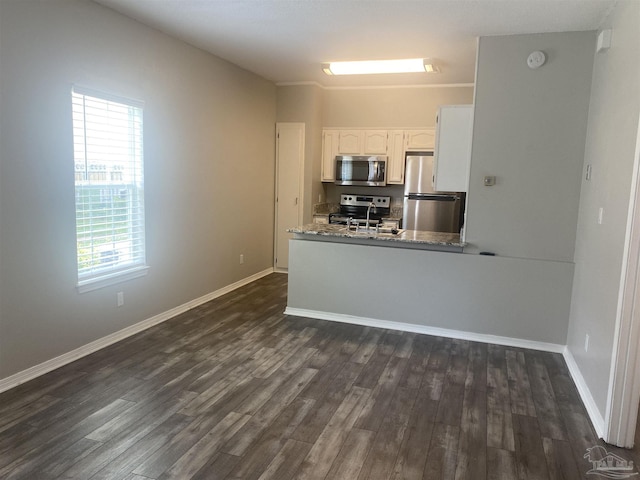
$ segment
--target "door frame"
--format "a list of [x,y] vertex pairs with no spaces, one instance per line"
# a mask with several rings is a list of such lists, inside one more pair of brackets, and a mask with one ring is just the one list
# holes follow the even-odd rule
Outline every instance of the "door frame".
[[299,179],[297,203],[298,209],[298,225],[303,224],[304,200],[304,184],[305,148],[305,136],[306,134],[304,122],[277,122],[276,125],[275,178],[275,182],[274,189],[275,193],[274,200],[275,200],[274,215],[274,235],[273,266],[275,272],[287,272],[287,269],[277,267],[276,263],[278,244],[278,221],[279,177],[280,173],[279,166],[280,158],[279,151],[280,147],[279,142],[280,128],[283,126],[299,127],[301,136],[299,162]]
[[604,441],[617,446],[627,448],[633,447],[640,400],[640,114],[639,116],[632,180],[632,187],[628,211],[627,230],[623,255],[623,261],[617,311],[608,395],[605,417]]

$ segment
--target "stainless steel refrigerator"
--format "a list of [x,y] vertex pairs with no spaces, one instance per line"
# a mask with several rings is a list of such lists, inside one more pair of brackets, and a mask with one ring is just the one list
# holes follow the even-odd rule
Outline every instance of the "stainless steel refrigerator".
[[462,226],[465,193],[459,192],[437,192],[433,190],[434,161],[433,152],[407,154],[406,161],[403,220],[403,229],[416,230],[459,233]]

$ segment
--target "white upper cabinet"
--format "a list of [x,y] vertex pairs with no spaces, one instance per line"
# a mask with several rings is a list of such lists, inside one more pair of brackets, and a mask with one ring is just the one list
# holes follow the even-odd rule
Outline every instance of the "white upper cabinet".
[[338,154],[343,155],[387,155],[387,130],[339,130]]
[[363,129],[323,129],[322,150],[322,167],[321,178],[323,182],[333,182],[335,178],[335,155],[384,155],[388,156],[387,171],[387,184],[404,184],[405,157],[407,151],[433,151],[435,146],[435,129],[415,129],[393,130]]
[[335,179],[335,157],[338,153],[339,134],[339,130],[323,130],[322,151],[322,162],[321,181],[326,182],[333,182]]
[[364,130],[364,145],[362,153],[366,155],[387,155],[388,134],[388,130]]
[[434,188],[438,191],[445,191],[466,192],[468,187],[469,172],[471,156],[471,149],[473,118],[473,105],[468,105],[439,106],[436,122],[436,135],[434,171]]
[[387,183],[392,184],[404,184],[405,163],[404,134],[406,133],[402,130],[392,130],[388,132],[388,153],[387,176]]
[[345,155],[358,155],[362,153],[364,135],[364,131],[360,130],[338,130],[339,137],[338,150],[338,154]]
[[436,134],[435,129],[423,129],[419,130],[405,130],[405,150],[410,151],[433,150],[435,146],[435,136]]

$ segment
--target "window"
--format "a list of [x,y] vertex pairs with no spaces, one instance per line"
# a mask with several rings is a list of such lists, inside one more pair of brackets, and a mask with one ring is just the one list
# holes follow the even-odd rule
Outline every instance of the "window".
[[143,112],[141,103],[74,87],[72,93],[74,158],[78,288],[81,292],[95,289],[146,273],[145,256],[144,193],[143,170]]

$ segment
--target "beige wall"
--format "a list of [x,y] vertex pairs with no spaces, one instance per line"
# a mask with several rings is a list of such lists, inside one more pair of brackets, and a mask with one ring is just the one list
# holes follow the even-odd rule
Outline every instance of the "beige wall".
[[[47,1],[0,1],[0,122],[0,292],[0,379],[45,361],[259,272],[272,266],[276,89],[272,83],[92,2],[81,0],[55,0]],[[73,164],[70,93],[73,83],[144,101],[147,246],[148,276],[80,295],[76,292]],[[116,309],[117,291],[124,291],[126,305]],[[251,202],[242,201],[242,192],[251,192]],[[245,265],[239,265],[240,253],[244,253]]]
[[296,85],[294,86],[282,86],[277,88],[277,122],[300,122],[305,123],[305,175],[303,205],[302,204],[304,224],[312,221],[312,204],[325,200],[321,180],[322,118],[322,100],[323,90],[317,85]]
[[[501,256],[570,262],[573,258],[584,150],[594,49],[596,37],[594,32],[575,32],[509,36],[481,37],[479,51],[466,231],[466,239],[471,244],[468,252],[491,251]],[[547,55],[547,63],[535,71],[527,67],[526,58],[534,50],[543,50]],[[485,175],[496,176],[496,186],[486,187],[482,182]]]
[[408,87],[391,88],[333,89],[325,89],[323,101],[323,127],[413,128],[428,127],[435,127],[435,116],[439,105],[473,104],[473,87]]
[[[584,164],[592,166],[592,180],[586,181],[583,176],[575,255],[576,265],[568,340],[568,346],[578,365],[601,414],[605,414],[614,337],[628,209],[640,111],[640,68],[637,61],[640,57],[640,2],[620,0],[602,28],[612,28],[612,43],[609,52],[595,54],[585,157]],[[602,225],[597,224],[598,210],[601,206],[604,210]],[[584,351],[585,337],[588,333],[590,337],[589,352]]]

